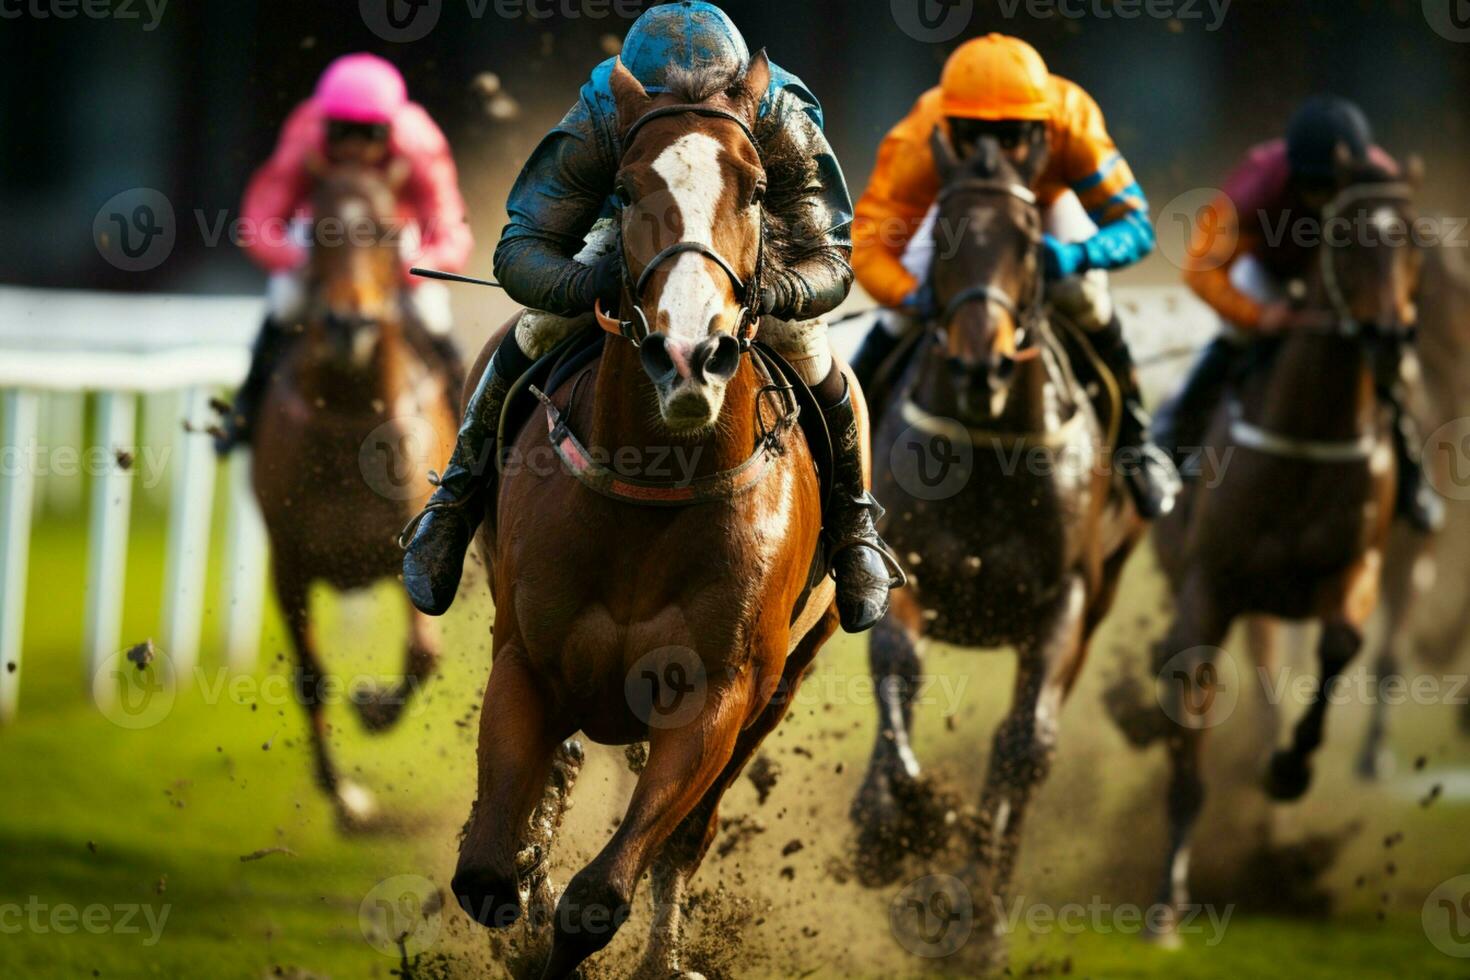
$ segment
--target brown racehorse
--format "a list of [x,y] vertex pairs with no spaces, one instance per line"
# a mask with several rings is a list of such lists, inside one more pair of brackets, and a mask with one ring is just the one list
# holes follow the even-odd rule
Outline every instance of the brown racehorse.
[[[369,791],[337,775],[328,746],[324,698],[326,680],[308,613],[308,588],[318,580],[339,589],[358,589],[397,575],[402,557],[390,530],[414,514],[432,490],[424,476],[425,462],[439,458],[453,442],[457,416],[448,370],[421,359],[405,337],[400,309],[400,257],[395,225],[394,184],[401,176],[361,166],[318,164],[312,208],[319,230],[310,253],[310,303],[296,338],[270,383],[253,437],[253,482],[271,543],[275,590],[297,658],[297,694],[309,717],[318,784],[332,797],[343,826],[359,825],[375,807]],[[438,639],[430,620],[409,607],[410,633],[402,682],[386,689],[354,691],[352,699],[369,730],[384,730],[398,719],[408,698],[431,675],[438,658]]]
[[[553,818],[545,794],[563,799],[576,759],[562,743],[578,730],[601,744],[649,743],[648,757],[622,821],[600,853],[571,879],[556,905],[543,977],[565,977],[608,942],[627,916],[640,876],[652,869],[655,924],[643,968],[652,976],[681,975],[679,944],[685,886],[715,835],[717,806],[725,791],[788,708],[794,688],[837,623],[831,583],[824,579],[802,605],[821,525],[819,482],[807,444],[787,424],[771,380],[739,341],[762,250],[761,160],[749,132],[770,71],[762,52],[739,80],[674,77],[667,93],[651,97],[620,64],[611,79],[625,149],[618,174],[625,281],[621,321],[602,321],[632,337],[607,337],[600,361],[563,386],[508,445],[495,521],[480,533],[491,562],[496,615],[492,669],[480,719],[478,797],[463,838],[452,890],[470,916],[490,928],[511,925],[530,905],[529,928],[541,927],[555,897],[544,876]],[[651,466],[672,454],[696,461],[692,482],[658,482]]]
[[1159,938],[1175,943],[1178,910],[1187,902],[1191,830],[1205,798],[1201,756],[1205,730],[1212,724],[1222,677],[1244,688],[1248,674],[1232,680],[1218,650],[1236,617],[1259,615],[1321,622],[1318,687],[1288,746],[1273,753],[1264,786],[1275,800],[1297,800],[1311,783],[1310,757],[1321,743],[1332,684],[1344,672],[1363,643],[1363,627],[1376,605],[1395,492],[1395,465],[1375,384],[1375,371],[1396,360],[1410,338],[1419,259],[1406,234],[1391,234],[1412,226],[1411,187],[1374,170],[1342,175],[1340,194],[1326,207],[1325,219],[1344,218],[1361,230],[1334,247],[1319,246],[1302,288],[1301,320],[1268,349],[1270,362],[1236,383],[1217,412],[1205,442],[1219,464],[1205,473],[1156,531],[1158,550],[1177,602],[1173,625],[1155,653],[1159,705],[1146,708],[1117,699],[1108,704],[1126,734],[1139,745],[1164,737],[1172,769],[1166,800],[1170,828],[1159,901],[1175,910]]
[[[1008,893],[1027,810],[1051,766],[1063,702],[1080,672],[1091,636],[1111,606],[1123,565],[1142,532],[1142,523],[1110,474],[1106,419],[1100,422],[1055,336],[1044,305],[1040,256],[1042,219],[1026,173],[1018,172],[990,139],[962,164],[941,132],[935,132],[935,156],[944,182],[937,221],[956,245],[936,256],[931,274],[937,306],[943,310],[888,396],[875,440],[876,458],[891,460],[875,478],[875,492],[888,511],[883,534],[906,563],[911,585],[895,593],[890,614],[872,631],[870,659],[879,697],[879,731],[866,780],[853,807],[864,852],[885,850],[882,840],[905,842],[933,837],[915,789],[920,769],[909,742],[914,700],[921,679],[920,644],[925,638],[970,647],[1016,646],[1019,661],[1012,706],[996,731],[981,803],[980,829],[966,875],[985,939],[984,954],[997,966],[1006,956],[992,912]],[[897,862],[870,870],[879,881],[898,873]]]

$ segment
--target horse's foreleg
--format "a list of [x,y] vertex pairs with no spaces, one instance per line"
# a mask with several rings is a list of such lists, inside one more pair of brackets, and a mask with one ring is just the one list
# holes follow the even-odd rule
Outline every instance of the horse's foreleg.
[[1284,801],[1300,799],[1310,785],[1312,774],[1310,759],[1321,743],[1325,724],[1325,713],[1333,691],[1333,686],[1362,646],[1363,636],[1360,625],[1338,617],[1324,622],[1318,648],[1319,682],[1307,711],[1297,723],[1290,746],[1275,752],[1271,758],[1266,780],[1266,790],[1273,799]]
[[980,822],[971,860],[962,877],[973,890],[981,952],[989,959],[988,967],[999,970],[1007,960],[1001,918],[997,913],[1005,907],[1029,805],[1049,773],[1055,753],[1059,716],[1064,696],[1079,667],[1085,648],[1086,604],[1085,587],[1079,576],[1066,581],[1056,606],[1048,621],[1039,627],[1037,639],[1018,648],[1018,665],[1011,709],[995,732],[980,808]]
[[519,918],[526,897],[524,883],[539,867],[544,856],[527,846],[532,813],[545,797],[554,749],[571,733],[549,708],[542,690],[518,647],[498,643],[482,709],[478,753],[478,796],[466,827],[451,888],[462,908],[476,921],[490,928],[506,928]]
[[877,734],[866,778],[850,809],[851,819],[861,827],[864,837],[895,834],[901,816],[898,798],[918,780],[921,768],[911,746],[910,735],[913,718],[912,701],[918,690],[922,665],[919,647],[920,610],[911,588],[894,592],[889,612],[871,631],[868,642],[870,672],[874,683],[878,718]]
[[648,948],[636,976],[650,980],[668,980],[675,977],[693,980],[701,976],[686,969],[682,961],[683,905],[688,883],[702,861],[717,832],[718,806],[726,790],[737,778],[765,738],[775,729],[789,709],[802,679],[818,651],[839,625],[835,609],[830,609],[787,658],[779,688],[755,722],[740,733],[734,752],[719,777],[658,853],[653,865],[652,878],[654,919]]
[[1219,607],[1207,584],[1195,576],[1185,582],[1178,595],[1176,619],[1166,639],[1156,649],[1154,664],[1158,694],[1170,732],[1166,742],[1170,766],[1166,805],[1169,826],[1165,865],[1157,901],[1171,911],[1151,937],[1170,947],[1178,943],[1177,928],[1180,910],[1189,902],[1188,881],[1192,832],[1205,798],[1202,759],[1205,731],[1214,719],[1211,709],[1218,685],[1214,662],[1221,652],[1218,647],[1228,633],[1232,615]]
[[282,558],[274,563],[275,584],[278,603],[285,619],[296,660],[295,683],[297,698],[307,714],[317,783],[333,801],[340,825],[349,827],[370,817],[375,807],[372,796],[366,789],[338,776],[327,741],[328,729],[322,697],[325,672],[317,652],[314,631],[310,622],[307,579],[298,573],[289,558]]
[[1355,767],[1357,774],[1365,780],[1379,780],[1391,774],[1394,753],[1387,747],[1388,728],[1388,700],[1395,685],[1401,682],[1399,664],[1410,659],[1403,656],[1411,642],[1407,622],[1416,597],[1416,569],[1420,560],[1424,560],[1424,546],[1419,536],[1395,530],[1382,581],[1382,631],[1378,638],[1378,650],[1369,669],[1369,680],[1375,682],[1375,695],[1370,706],[1370,720]]
[[408,602],[409,632],[402,681],[386,686],[365,685],[352,692],[352,702],[365,728],[371,732],[381,732],[393,727],[399,720],[410,699],[417,693],[437,669],[440,653],[437,625],[432,618],[420,612],[409,603]]
[[567,884],[556,909],[552,952],[542,977],[557,980],[571,975],[584,960],[606,946],[629,915],[636,885],[656,854],[714,784],[731,759],[753,695],[747,678],[733,684],[709,685],[700,714],[678,727],[650,727],[648,762],[638,780],[624,820],[602,851]]

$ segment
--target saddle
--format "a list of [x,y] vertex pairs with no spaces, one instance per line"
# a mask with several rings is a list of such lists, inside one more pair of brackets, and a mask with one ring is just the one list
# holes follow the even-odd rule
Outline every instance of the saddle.
[[[491,500],[499,498],[499,475],[509,445],[525,425],[533,421],[543,407],[548,417],[550,439],[566,463],[568,454],[582,449],[551,401],[551,396],[583,374],[584,370],[601,356],[610,335],[592,325],[567,338],[533,364],[508,391],[497,428],[497,461],[485,475]],[[817,470],[823,527],[828,523],[835,456],[830,433],[816,396],[789,362],[766,344],[752,340],[749,351],[763,377],[762,398],[767,392],[779,400],[779,419],[765,439],[777,453],[777,437],[789,421],[801,430]],[[614,486],[601,486],[592,464],[578,474],[584,485],[622,500],[653,506],[687,506],[729,495],[743,488],[734,479],[757,480],[760,474],[752,468],[763,458],[764,448],[758,445],[752,457],[734,471],[717,475],[707,495],[701,496],[697,490],[673,498],[654,492],[639,496],[639,488],[662,489],[622,478]],[[819,537],[806,582],[791,614],[793,623],[805,606],[809,595],[830,571],[825,535]],[[486,507],[486,519],[493,531],[497,507]],[[730,476],[740,471],[750,472],[749,478]]]

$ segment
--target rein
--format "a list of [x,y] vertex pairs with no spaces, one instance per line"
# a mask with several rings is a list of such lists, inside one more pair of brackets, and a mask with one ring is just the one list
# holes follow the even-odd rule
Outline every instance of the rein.
[[572,432],[568,418],[576,396],[574,385],[566,416],[557,408],[548,395],[534,385],[528,390],[545,406],[548,438],[561,462],[582,485],[601,495],[621,502],[647,506],[682,507],[729,499],[753,488],[762,481],[776,457],[782,455],[785,436],[797,421],[799,407],[794,404],[767,428],[758,406],[763,396],[774,395],[779,399],[788,388],[771,380],[775,374],[758,358],[768,381],[757,394],[757,419],[762,430],[753,453],[734,467],[698,479],[655,481],[624,476],[598,460]]
[[[669,259],[688,253],[698,254],[714,262],[731,282],[738,300],[742,303],[736,334],[743,352],[749,351],[760,316],[755,304],[759,301],[761,275],[765,266],[763,224],[759,225],[755,268],[749,280],[743,280],[732,264],[714,248],[696,241],[678,241],[661,250],[646,265],[635,282],[630,279],[626,257],[622,263],[624,286],[632,302],[633,318],[616,319],[607,315],[601,308],[600,298],[595,304],[594,311],[599,326],[605,331],[624,338],[637,347],[654,331],[641,304],[642,293],[653,273]],[[759,154],[759,149],[750,126],[736,114],[714,106],[695,104],[677,104],[650,110],[632,124],[622,138],[624,154],[640,130],[648,123],[657,119],[690,114],[733,122]],[[621,222],[619,228],[619,254],[623,256]]]

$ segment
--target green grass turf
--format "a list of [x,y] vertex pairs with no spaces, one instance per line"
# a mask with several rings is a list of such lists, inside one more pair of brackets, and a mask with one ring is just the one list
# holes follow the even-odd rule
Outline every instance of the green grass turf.
[[[80,647],[85,541],[77,525],[41,523],[33,541],[20,716],[0,737],[0,911],[0,977],[265,977],[273,974],[387,978],[399,963],[371,943],[359,910],[380,881],[408,873],[445,883],[452,872],[455,838],[473,791],[473,729],[488,662],[488,602],[469,591],[448,619],[444,672],[398,730],[380,738],[366,736],[344,705],[329,710],[342,769],[372,788],[392,820],[391,831],[342,837],[310,780],[302,713],[289,699],[278,618],[267,617],[260,669],[237,687],[219,686],[215,615],[208,615],[202,679],[188,679],[164,720],[140,731],[117,726],[91,705],[82,683]],[[1217,946],[1197,935],[1172,954],[1118,932],[1016,935],[1012,963],[1037,974],[1101,977],[1464,977],[1470,960],[1446,957],[1426,941],[1419,908],[1437,882],[1470,870],[1466,802],[1446,799],[1426,809],[1404,791],[1360,787],[1345,770],[1363,718],[1345,711],[1309,800],[1273,818],[1285,836],[1362,824],[1327,878],[1339,901],[1328,918],[1279,917],[1237,908]],[[862,645],[842,637],[824,653],[813,685],[768,748],[789,773],[764,806],[744,782],[730,793],[725,813],[755,812],[770,830],[725,858],[711,858],[700,878],[752,896],[764,915],[744,928],[735,974],[742,976],[965,976],[964,960],[925,961],[906,954],[889,933],[887,907],[898,887],[870,893],[827,874],[849,836],[843,815],[862,771],[872,732],[871,708],[848,690],[864,676]],[[1058,771],[1041,795],[1018,881],[1029,902],[1147,902],[1160,850],[1160,756],[1129,754],[1101,719],[1096,693],[1118,650],[1139,647],[1122,625],[1107,634],[1066,717]],[[939,650],[930,656],[929,671],[955,687],[954,725],[945,725],[936,709],[922,714],[916,747],[971,797],[977,792],[990,735],[1009,690],[1010,657]],[[393,672],[399,658],[404,616],[389,587],[367,599],[321,600],[326,663],[341,676]],[[566,830],[565,866],[599,847],[628,785],[611,752],[594,750]],[[154,632],[161,589],[161,528],[143,518],[131,544],[124,639],[133,643]],[[1422,752],[1433,770],[1465,763],[1446,710],[1399,711],[1398,752],[1407,760]],[[435,945],[449,976],[497,975],[485,965],[483,934],[447,909]],[[64,907],[119,922],[118,907],[142,905],[167,918],[155,943],[143,913],[133,913],[134,932],[53,928],[50,913]],[[1155,585],[1144,559],[1126,584],[1130,598],[1116,616],[1125,625],[1148,614]],[[623,964],[641,942],[633,923],[609,949],[609,960]],[[1205,862],[1228,833],[1206,822],[1199,849]],[[241,856],[277,845],[291,850],[242,863]],[[1406,838],[1386,857],[1380,838],[1393,831]],[[808,845],[790,858],[778,852],[793,837]],[[33,921],[27,905],[47,906]]]

